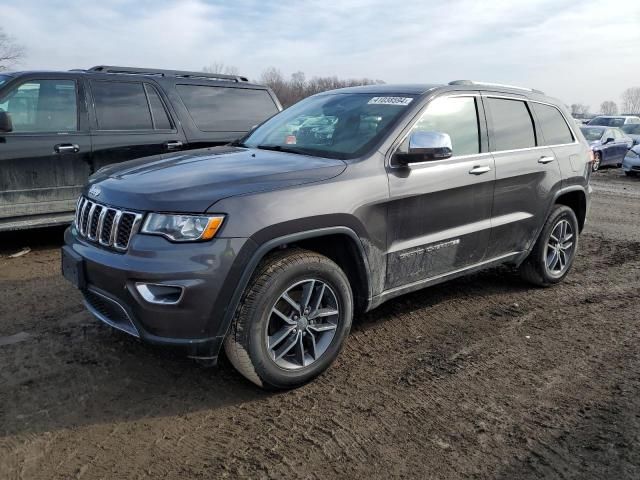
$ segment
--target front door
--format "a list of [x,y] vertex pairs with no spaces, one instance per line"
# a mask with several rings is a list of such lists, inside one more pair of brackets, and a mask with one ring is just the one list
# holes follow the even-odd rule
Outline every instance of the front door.
[[14,128],[9,132],[0,132],[0,229],[6,229],[45,224],[72,218],[76,200],[90,173],[91,145],[87,122],[87,115],[83,92],[77,78],[67,75],[59,77],[33,78],[10,85],[0,100],[0,109],[9,113]]
[[[392,158],[388,173],[390,200],[388,207],[388,244],[385,289],[392,289],[417,283],[479,263],[484,259],[490,235],[493,192],[495,171],[492,157],[486,150],[485,120],[481,102],[476,94],[466,94],[439,97],[429,103],[409,132],[424,131],[447,133],[451,138],[453,153],[451,158],[413,164],[407,167],[394,166]],[[405,139],[397,150],[403,152],[408,143]]]

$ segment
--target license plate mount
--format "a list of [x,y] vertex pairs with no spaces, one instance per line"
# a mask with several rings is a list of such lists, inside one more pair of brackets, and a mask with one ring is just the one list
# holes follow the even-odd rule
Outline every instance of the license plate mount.
[[76,253],[68,246],[64,246],[61,250],[61,268],[63,276],[78,289],[85,289],[86,283],[84,265],[84,261],[82,257]]

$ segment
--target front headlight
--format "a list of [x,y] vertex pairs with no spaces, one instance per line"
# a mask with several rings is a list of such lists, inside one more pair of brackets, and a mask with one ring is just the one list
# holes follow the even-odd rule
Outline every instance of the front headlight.
[[199,241],[209,240],[213,238],[223,223],[224,215],[197,215],[165,214],[149,213],[142,227],[141,233],[155,235],[160,235],[165,237],[172,241],[180,242]]

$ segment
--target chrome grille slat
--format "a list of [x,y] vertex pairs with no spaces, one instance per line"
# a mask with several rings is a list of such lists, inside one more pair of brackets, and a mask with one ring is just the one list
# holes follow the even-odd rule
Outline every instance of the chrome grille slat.
[[92,204],[93,203],[88,200],[86,200],[83,206],[80,222],[80,231],[83,236],[87,235],[86,234],[87,221],[88,221],[87,217],[89,212],[88,210]]
[[127,250],[132,237],[138,230],[142,221],[143,214],[115,208],[81,197],[77,203],[75,219],[79,235],[90,241],[95,242],[102,246],[112,248],[118,251],[123,252]]
[[96,203],[93,203],[89,211],[88,217],[87,218],[86,235],[90,240],[94,240],[94,239],[91,234],[94,217],[95,212],[98,206]]

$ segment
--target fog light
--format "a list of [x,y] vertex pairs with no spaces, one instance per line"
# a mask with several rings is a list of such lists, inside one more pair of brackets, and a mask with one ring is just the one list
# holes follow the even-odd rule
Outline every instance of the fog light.
[[181,301],[184,291],[184,287],[180,286],[169,285],[148,283],[137,282],[135,286],[138,292],[145,301],[155,304],[170,305],[175,305]]

